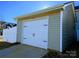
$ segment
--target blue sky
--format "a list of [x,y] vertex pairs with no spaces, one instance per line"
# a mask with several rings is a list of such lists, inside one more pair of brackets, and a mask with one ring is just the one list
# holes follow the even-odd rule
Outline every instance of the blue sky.
[[[43,9],[49,7],[54,6],[58,4],[61,4],[66,2],[68,1],[49,1],[51,2],[47,1],[40,1],[42,2],[36,1],[38,2],[33,1],[29,2],[31,1],[19,1],[13,2],[15,1],[11,2],[13,1],[9,2],[11,1],[3,1],[5,2],[1,1],[0,2],[0,20],[3,20],[9,22],[15,23],[17,22],[13,19],[16,17],[21,15],[28,14],[35,11]],[[79,1],[75,1],[75,6],[79,6]]]

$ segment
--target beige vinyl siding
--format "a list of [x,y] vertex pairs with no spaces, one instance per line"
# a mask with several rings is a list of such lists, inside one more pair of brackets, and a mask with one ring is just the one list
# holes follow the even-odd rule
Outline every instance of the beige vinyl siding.
[[17,21],[17,38],[16,38],[18,43],[19,42],[21,41],[22,31],[22,21],[18,20]]
[[50,15],[49,17],[49,21],[48,34],[48,47],[49,49],[53,49],[59,51],[60,51],[60,13],[56,13],[58,14]]

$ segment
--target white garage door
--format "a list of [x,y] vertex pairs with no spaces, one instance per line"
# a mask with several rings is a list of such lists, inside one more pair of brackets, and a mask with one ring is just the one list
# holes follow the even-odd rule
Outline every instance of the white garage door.
[[22,31],[23,31],[21,42],[23,44],[25,44],[33,46],[42,48],[47,49],[48,41],[48,20],[46,19],[42,19],[44,20],[39,20],[26,22],[23,22],[23,26],[22,29],[23,27]]

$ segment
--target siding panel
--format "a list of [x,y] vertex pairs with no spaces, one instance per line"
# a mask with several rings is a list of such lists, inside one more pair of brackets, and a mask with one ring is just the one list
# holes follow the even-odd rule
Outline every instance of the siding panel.
[[60,51],[60,13],[52,15],[49,16],[49,27],[48,32],[49,30],[48,35],[48,40],[49,38],[48,46],[50,49],[54,49],[55,50]]
[[74,16],[73,11],[72,7],[73,9],[72,4],[69,5],[64,7],[65,9],[64,8],[64,13],[63,18],[64,16],[63,23],[63,50],[69,46],[74,40],[74,32],[75,30],[74,23],[75,25],[74,20]]

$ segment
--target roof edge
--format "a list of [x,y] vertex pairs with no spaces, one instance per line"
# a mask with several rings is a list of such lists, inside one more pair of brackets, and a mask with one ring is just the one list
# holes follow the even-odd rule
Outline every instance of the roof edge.
[[15,17],[14,19],[18,20],[16,19],[22,19],[22,18],[31,16],[36,15],[47,12],[52,11],[59,10],[63,9],[63,6],[69,3],[70,3],[74,2],[72,1],[65,3],[51,7],[49,7],[45,9],[37,11],[24,15]]
[[47,12],[49,11],[53,11],[58,9],[62,9],[60,8],[64,9],[62,7],[65,5],[63,4],[59,5],[53,7],[49,7],[45,9],[37,11],[24,15],[13,18],[15,19],[19,19],[25,17],[27,17],[31,15],[31,16],[34,15]]

